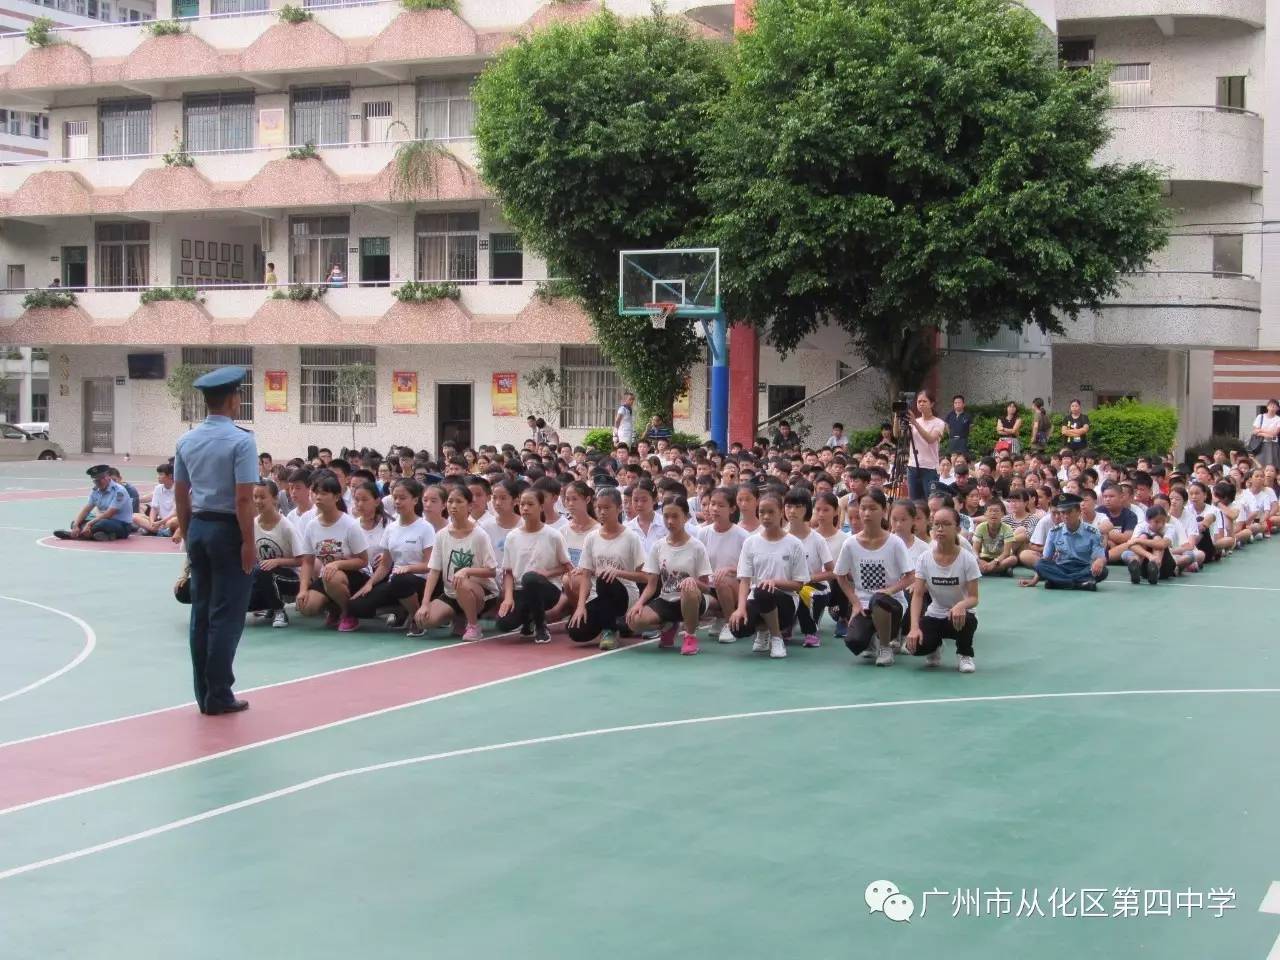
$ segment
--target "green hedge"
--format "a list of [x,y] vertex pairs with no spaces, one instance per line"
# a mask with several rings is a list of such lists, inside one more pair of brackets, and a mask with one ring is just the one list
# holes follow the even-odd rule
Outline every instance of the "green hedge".
[[1194,464],[1200,456],[1206,456],[1211,459],[1215,450],[1221,449],[1230,453],[1245,449],[1245,442],[1235,435],[1214,435],[1208,438],[1200,440],[1187,447],[1183,462],[1189,464]]
[[583,445],[589,450],[604,453],[611,452],[614,446],[613,441],[613,431],[609,428],[596,428],[588,431],[584,436]]

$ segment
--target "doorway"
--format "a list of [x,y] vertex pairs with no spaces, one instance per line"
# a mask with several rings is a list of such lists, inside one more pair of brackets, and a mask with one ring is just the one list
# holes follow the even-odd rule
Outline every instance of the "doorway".
[[390,276],[390,244],[389,237],[365,237],[360,239],[360,285],[365,286],[385,286],[389,284]]
[[767,404],[768,411],[767,416],[771,418],[804,400],[806,395],[806,388],[802,385],[779,385],[772,384],[768,385]]
[[473,384],[469,383],[436,383],[436,419],[438,446],[450,443],[460,449],[472,446],[472,402]]
[[68,246],[61,249],[62,274],[61,281],[63,287],[78,289],[87,287],[87,246]]
[[110,377],[101,379],[86,379],[83,383],[83,414],[82,451],[86,453],[114,453],[114,382]]

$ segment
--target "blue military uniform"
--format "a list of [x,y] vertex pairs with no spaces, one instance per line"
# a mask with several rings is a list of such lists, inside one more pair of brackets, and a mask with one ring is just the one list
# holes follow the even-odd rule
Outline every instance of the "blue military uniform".
[[[126,488],[113,480],[104,490],[95,485],[88,497],[88,503],[93,509],[95,516],[99,518],[113,507],[117,512],[110,518],[97,520],[93,525],[96,530],[112,533],[118,538],[127,538],[132,530],[133,513],[132,502]],[[102,468],[94,467],[87,472],[93,477]]]
[[[232,664],[243,628],[253,576],[244,572],[241,561],[242,535],[236,513],[236,486],[258,482],[257,446],[252,434],[238,427],[226,416],[212,415],[178,441],[174,465],[175,483],[189,485],[192,511],[185,541],[190,564],[191,611],[189,637],[197,702],[203,713],[218,714],[244,709],[247,704],[234,698]],[[247,372],[238,367],[224,367],[202,376],[193,383],[199,390],[225,392],[242,382]]]
[[[1105,560],[1106,553],[1101,532],[1093,525],[1082,520],[1074,531],[1064,522],[1053,526],[1049,533],[1041,560],[1035,566],[1036,574],[1050,587],[1072,589],[1106,579],[1108,572],[1106,566],[1096,577],[1092,569],[1093,562],[1100,558]],[[1080,498],[1065,493],[1059,499],[1059,507],[1079,510]]]

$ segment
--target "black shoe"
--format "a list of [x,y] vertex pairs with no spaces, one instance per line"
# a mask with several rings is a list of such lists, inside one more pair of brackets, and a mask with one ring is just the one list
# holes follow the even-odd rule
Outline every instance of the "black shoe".
[[1148,561],[1146,573],[1148,582],[1152,585],[1157,585],[1160,578],[1160,569],[1158,564]]
[[235,699],[229,704],[213,704],[207,705],[204,711],[206,715],[212,716],[242,712],[249,708],[249,701],[239,699]]
[[114,541],[118,538],[114,532],[106,531],[95,531],[92,535],[92,540],[99,542],[109,542]]
[[532,622],[526,622],[520,627],[519,636],[523,638],[530,638],[534,636],[534,628]]
[[1097,584],[1095,580],[1091,579],[1088,579],[1076,585],[1076,589],[1091,592],[1096,592],[1097,588]]
[[69,531],[60,529],[53,532],[53,535],[60,540],[71,540],[76,538]]
[[1055,582],[1046,580],[1044,583],[1045,590],[1055,590],[1059,589],[1059,585]]
[[1137,559],[1132,559],[1127,564],[1131,582],[1134,585],[1138,585],[1143,577],[1145,564],[1141,561]]

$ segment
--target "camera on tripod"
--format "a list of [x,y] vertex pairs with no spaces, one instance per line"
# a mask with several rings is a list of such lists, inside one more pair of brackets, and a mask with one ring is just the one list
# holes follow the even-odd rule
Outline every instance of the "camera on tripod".
[[905,391],[900,393],[897,400],[892,401],[891,408],[894,415],[904,421],[909,419],[911,410],[914,406],[917,394],[911,391]]

